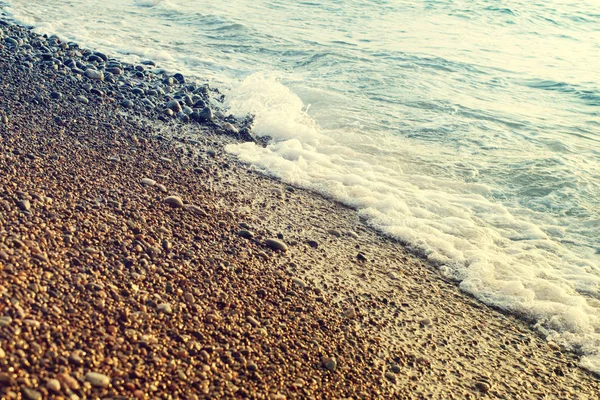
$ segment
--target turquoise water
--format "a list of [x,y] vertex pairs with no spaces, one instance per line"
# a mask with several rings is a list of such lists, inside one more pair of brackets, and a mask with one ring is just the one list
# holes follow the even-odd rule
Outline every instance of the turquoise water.
[[228,147],[228,151],[266,173],[293,184],[311,189],[356,208],[368,224],[402,241],[460,283],[462,289],[491,304],[533,318],[537,328],[550,339],[582,354],[582,366],[600,373],[600,87],[600,13],[595,2],[457,1],[334,1],[306,2],[233,0],[228,2],[177,0],[106,1],[99,3],[81,0],[60,4],[39,0],[11,0],[3,9],[18,22],[35,26],[38,32],[58,35],[134,62],[151,57],[161,66],[206,80],[228,92],[227,107],[235,114],[256,114],[254,133],[274,138],[266,149],[249,143]]

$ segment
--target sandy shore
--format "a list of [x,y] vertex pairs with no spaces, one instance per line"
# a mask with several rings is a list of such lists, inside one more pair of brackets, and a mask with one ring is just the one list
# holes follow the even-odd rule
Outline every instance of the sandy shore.
[[[0,396],[9,399],[244,398],[267,399],[304,398],[459,398],[597,398],[600,388],[597,378],[577,367],[577,358],[534,334],[526,322],[479,304],[396,243],[365,227],[352,210],[261,176],[228,156],[222,147],[233,140],[235,121],[218,116],[212,121],[185,123],[152,109],[128,103],[118,83],[82,76],[72,79],[76,72],[43,64],[44,55],[27,65],[27,57],[44,51],[2,41],[0,61]],[[4,37],[30,34],[13,26],[2,26]]]

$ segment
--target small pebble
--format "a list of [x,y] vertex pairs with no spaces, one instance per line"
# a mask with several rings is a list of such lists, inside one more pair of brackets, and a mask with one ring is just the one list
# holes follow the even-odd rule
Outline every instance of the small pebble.
[[322,364],[327,370],[331,371],[335,371],[337,367],[337,362],[335,357],[324,357],[322,360]]
[[170,304],[168,303],[163,303],[158,305],[157,309],[160,313],[161,312],[168,314],[171,314],[172,312],[172,308]]
[[26,399],[31,400],[38,400],[42,399],[42,394],[39,392],[35,390],[28,388],[23,388],[22,391]]
[[267,239],[265,242],[268,247],[274,250],[277,250],[285,252],[288,250],[288,246],[286,244],[279,240],[275,239]]
[[59,381],[56,379],[49,379],[46,384],[46,388],[51,391],[55,392],[59,392],[61,388],[61,386],[60,381]]
[[241,229],[243,230],[238,231],[238,235],[241,237],[248,239],[252,239],[255,235],[253,232],[245,229]]
[[179,196],[169,196],[164,199],[164,202],[170,205],[171,207],[176,208],[181,208],[185,205],[184,204],[182,200]]
[[110,384],[110,378],[107,376],[103,374],[94,372],[88,372],[85,376],[86,381],[90,382],[91,385],[95,387],[99,387],[104,388],[108,387]]
[[390,382],[395,383],[396,383],[396,379],[397,379],[394,373],[390,371],[387,371],[385,374],[385,378],[389,380]]
[[490,391],[491,387],[491,386],[488,382],[484,381],[477,381],[475,385],[476,388],[483,393],[486,393]]

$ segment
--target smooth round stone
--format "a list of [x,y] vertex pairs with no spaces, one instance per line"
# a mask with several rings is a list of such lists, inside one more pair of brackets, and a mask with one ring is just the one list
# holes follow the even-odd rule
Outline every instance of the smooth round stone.
[[199,114],[199,118],[204,121],[212,121],[214,117],[213,112],[209,107],[206,107],[202,109]]
[[61,385],[59,380],[55,379],[49,379],[46,384],[46,388],[51,391],[54,392],[59,392],[61,388]]
[[253,317],[251,316],[247,316],[247,321],[254,327],[260,327],[260,322]]
[[488,382],[480,381],[475,384],[475,386],[476,388],[483,393],[488,393],[491,388]]
[[114,162],[120,162],[120,157],[118,156],[113,156],[109,158],[109,161]]
[[348,231],[346,232],[347,236],[351,237],[355,239],[358,239],[359,237],[359,235],[353,231]]
[[133,103],[132,101],[128,99],[124,99],[123,101],[122,99],[121,105],[126,108],[131,108],[133,107]]
[[148,186],[154,186],[156,185],[156,181],[152,179],[148,178],[143,178],[142,180],[142,184]]
[[303,288],[305,288],[307,286],[305,282],[300,279],[295,277],[292,280],[293,285]]
[[62,98],[62,94],[58,92],[53,92],[55,91],[51,92],[50,97],[53,99],[58,99]]
[[104,54],[100,52],[95,52],[94,55],[100,58],[103,62],[107,62],[108,61],[108,57]]
[[0,359],[2,359],[6,357],[6,354],[4,350],[0,347]]
[[322,361],[322,365],[328,370],[331,371],[335,371],[337,367],[337,361],[335,357],[324,357]]
[[4,40],[7,45],[14,46],[18,46],[18,41],[10,37],[8,37],[4,39]]
[[230,123],[227,122],[222,125],[223,129],[229,132],[236,133],[240,132],[239,131],[235,126]]
[[177,73],[173,75],[173,78],[177,80],[178,82],[182,84],[185,83],[185,79],[182,73]]
[[205,217],[209,215],[200,207],[195,205],[190,204],[186,204],[185,207],[187,211],[190,211],[196,214]]
[[144,95],[145,93],[146,92],[142,89],[138,87],[134,87],[131,91],[133,91],[131,92],[137,95]]
[[177,100],[171,100],[171,101],[167,103],[167,108],[171,110],[176,113],[181,112],[182,110],[181,106]]
[[239,236],[247,239],[252,239],[255,235],[252,231],[244,229],[243,229],[238,232],[238,234]]
[[118,75],[117,76],[122,74],[122,69],[118,67],[109,67],[111,68],[107,68],[106,71],[114,75]]
[[88,372],[85,376],[86,381],[88,381],[92,386],[96,387],[105,388],[109,386],[110,384],[110,378],[106,375],[94,372]]
[[390,382],[395,383],[397,378],[396,378],[395,374],[390,371],[387,371],[384,376],[386,376],[384,377],[390,381]]
[[170,304],[168,303],[162,303],[157,306],[157,310],[160,312],[166,313],[167,314],[171,314],[172,312],[172,308]]
[[77,96],[77,100],[82,103],[84,104],[88,104],[89,102],[89,101],[85,96],[79,95],[81,96]]
[[85,76],[91,79],[104,81],[104,75],[102,72],[92,69],[87,69],[85,72]]
[[29,400],[41,400],[43,395],[39,392],[33,389],[28,388],[24,388],[23,387],[22,392],[25,398]]
[[277,250],[285,252],[288,250],[288,246],[286,244],[279,240],[275,239],[268,239],[264,242],[268,247],[274,250]]
[[164,202],[168,204],[172,207],[177,208],[181,208],[185,205],[184,204],[182,200],[179,196],[169,196],[164,199]]
[[102,63],[104,60],[96,55],[93,54],[88,57],[88,61],[93,62]]

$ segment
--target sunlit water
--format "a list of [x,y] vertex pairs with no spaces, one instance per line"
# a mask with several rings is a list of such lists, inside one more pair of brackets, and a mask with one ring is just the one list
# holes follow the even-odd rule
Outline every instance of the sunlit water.
[[9,16],[22,23],[36,26],[37,32],[58,35],[133,62],[149,58],[157,60],[161,66],[206,80],[228,92],[228,107],[234,115],[256,114],[254,133],[274,138],[266,149],[250,143],[228,146],[228,151],[261,170],[294,185],[314,190],[356,208],[369,224],[409,245],[480,300],[537,320],[537,328],[549,338],[584,355],[581,365],[600,373],[600,32],[600,13],[594,1],[423,1],[324,0],[316,2],[269,1],[121,0],[52,2],[43,0],[0,0]]

